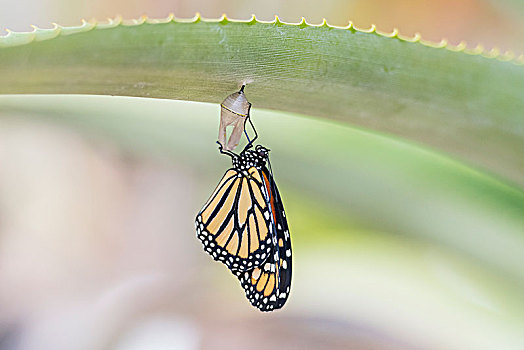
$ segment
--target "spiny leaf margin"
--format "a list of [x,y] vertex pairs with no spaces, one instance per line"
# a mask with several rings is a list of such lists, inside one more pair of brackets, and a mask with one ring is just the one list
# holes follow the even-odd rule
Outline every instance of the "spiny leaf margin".
[[347,26],[340,26],[330,25],[325,18],[320,24],[310,24],[303,16],[299,23],[292,23],[283,21],[276,15],[272,21],[258,20],[254,14],[249,20],[230,19],[224,14],[219,19],[205,18],[198,13],[192,18],[178,18],[172,13],[165,18],[155,19],[144,16],[137,19],[124,20],[120,15],[112,19],[108,17],[107,22],[100,22],[96,20],[87,21],[82,18],[81,25],[66,27],[53,23],[53,28],[43,29],[33,25],[33,32],[15,32],[7,29],[7,34],[0,37],[0,48],[25,45],[35,41],[49,40],[62,35],[70,35],[89,31],[95,29],[113,28],[119,26],[137,26],[145,23],[150,24],[167,23],[171,22],[182,23],[214,22],[225,24],[229,22],[256,24],[256,23],[305,27],[325,27],[333,29],[345,30],[370,34],[412,43],[417,43],[428,47],[473,55],[477,55],[496,60],[513,63],[519,65],[524,65],[524,53],[517,57],[512,51],[501,52],[497,47],[487,50],[480,44],[473,48],[469,48],[466,42],[462,41],[456,45],[449,43],[447,39],[443,39],[439,42],[424,40],[419,33],[415,33],[413,37],[405,36],[399,33],[398,29],[394,28],[391,33],[379,31],[373,23],[370,28],[359,28],[350,21]]

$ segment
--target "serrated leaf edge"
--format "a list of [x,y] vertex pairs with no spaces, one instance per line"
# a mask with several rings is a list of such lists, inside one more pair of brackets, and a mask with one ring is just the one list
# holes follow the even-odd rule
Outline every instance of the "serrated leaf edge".
[[35,41],[49,40],[62,35],[70,35],[97,29],[107,29],[119,26],[137,26],[145,24],[178,23],[196,23],[201,22],[226,24],[230,23],[265,24],[293,26],[297,26],[301,28],[316,27],[324,27],[339,30],[346,30],[375,35],[410,43],[416,43],[436,49],[443,49],[454,52],[480,56],[490,59],[494,59],[519,65],[524,65],[524,53],[518,56],[512,51],[501,52],[497,47],[487,50],[480,44],[473,48],[468,47],[466,42],[462,41],[455,45],[450,43],[445,38],[438,42],[424,40],[418,32],[411,37],[402,35],[396,27],[390,32],[382,32],[373,24],[368,28],[360,28],[350,21],[347,26],[338,26],[329,24],[325,18],[320,24],[309,23],[303,16],[298,23],[282,21],[276,14],[273,20],[268,21],[257,19],[255,15],[246,20],[228,18],[225,14],[218,18],[204,18],[197,12],[193,18],[178,18],[171,12],[167,17],[155,19],[144,15],[136,19],[124,20],[120,15],[113,18],[108,18],[106,22],[94,20],[87,21],[82,19],[82,25],[66,27],[53,23],[53,28],[45,29],[34,26],[32,32],[16,32],[6,29],[7,34],[0,37],[0,48],[25,45]]

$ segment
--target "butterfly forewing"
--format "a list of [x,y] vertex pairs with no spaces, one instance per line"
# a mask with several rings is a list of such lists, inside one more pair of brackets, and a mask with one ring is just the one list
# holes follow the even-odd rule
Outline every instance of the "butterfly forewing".
[[285,303],[288,297],[290,291],[292,266],[291,245],[290,237],[284,209],[277,187],[270,173],[265,169],[262,170],[262,176],[264,187],[267,191],[271,213],[271,225],[276,233],[273,236],[273,250],[267,261],[261,266],[245,272],[240,271],[236,272],[239,279],[248,299],[252,305],[263,311],[270,311],[281,308]]
[[227,171],[211,196],[197,216],[196,221],[197,236],[201,241],[205,249],[215,260],[223,262],[229,269],[243,271],[252,269],[259,266],[267,260],[272,251],[273,242],[272,238],[274,229],[272,224],[271,209],[268,205],[268,194],[259,170],[253,167],[244,172],[234,168]]
[[280,195],[271,173],[265,165],[269,161],[267,149],[259,145],[253,150],[246,149],[239,155],[232,155],[233,167],[226,172],[213,193],[196,217],[197,236],[204,246],[204,250],[216,260],[221,261],[238,277],[249,301],[261,311],[270,311],[281,308],[285,303],[290,292],[292,260],[291,243],[287,221]]

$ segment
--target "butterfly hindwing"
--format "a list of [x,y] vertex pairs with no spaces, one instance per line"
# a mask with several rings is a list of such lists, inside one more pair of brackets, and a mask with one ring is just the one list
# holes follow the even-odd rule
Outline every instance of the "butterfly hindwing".
[[223,262],[229,269],[243,271],[250,270],[261,265],[267,260],[273,249],[273,229],[271,215],[271,209],[268,205],[267,198],[267,191],[259,171],[254,166],[249,169],[242,171],[234,168],[227,170],[214,192],[196,217],[196,224],[197,236],[203,244],[204,248],[215,260]]
[[288,298],[291,286],[292,268],[292,250],[289,229],[282,200],[281,200],[279,192],[273,179],[271,182],[273,188],[272,192],[274,195],[275,207],[277,247],[279,254],[279,281],[278,300],[275,306],[276,309],[280,308],[284,305]]
[[275,233],[272,238],[273,248],[272,252],[266,262],[262,265],[254,269],[247,271],[238,271],[237,275],[249,301],[254,306],[263,311],[270,311],[281,308],[285,303],[289,295],[291,282],[292,260],[291,244],[288,226],[283,205],[276,185],[272,176],[268,170],[264,167],[260,173],[263,180],[264,186],[268,195],[267,199],[268,205],[271,211],[271,225]]

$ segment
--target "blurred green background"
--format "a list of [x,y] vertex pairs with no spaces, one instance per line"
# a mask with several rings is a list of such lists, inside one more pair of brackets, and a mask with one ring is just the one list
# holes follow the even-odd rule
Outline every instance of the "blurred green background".
[[[289,218],[294,252],[294,279],[290,298],[284,310],[265,315],[250,307],[236,279],[221,265],[210,260],[195,237],[192,220],[230,163],[218,154],[215,143],[220,109],[216,104],[106,96],[0,96],[0,349],[9,349],[324,349],[524,349],[524,191],[508,179],[496,178],[447,155],[395,137],[353,127],[345,122],[258,109],[255,104],[252,114],[263,144],[271,148],[272,165]],[[311,23],[347,24],[349,20],[364,28],[374,23],[384,32],[396,27],[407,36],[419,31],[427,40],[467,41],[472,48],[477,44],[523,52],[523,5],[516,1],[330,1],[305,4],[297,1],[268,1],[263,4],[248,1],[186,2],[19,1],[0,0],[0,27],[26,32],[31,24],[50,28],[49,22],[75,26],[81,18],[164,16],[192,17],[197,10],[205,17],[249,18],[252,13],[269,21],[276,13],[284,20],[298,22],[303,15]]]

